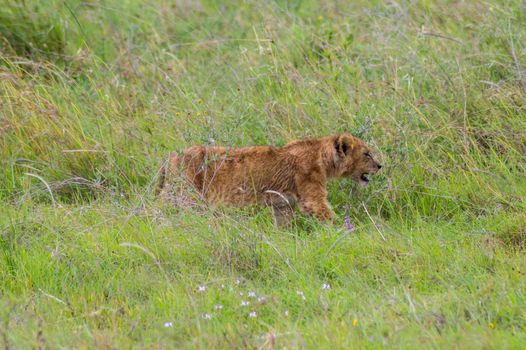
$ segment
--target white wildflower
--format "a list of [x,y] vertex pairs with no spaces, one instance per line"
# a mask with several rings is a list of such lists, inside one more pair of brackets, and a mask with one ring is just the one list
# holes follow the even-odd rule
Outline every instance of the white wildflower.
[[257,317],[257,315],[256,311],[253,311],[249,313],[249,317],[253,318]]
[[165,322],[164,325],[165,328],[169,328],[173,326],[173,323],[171,322]]

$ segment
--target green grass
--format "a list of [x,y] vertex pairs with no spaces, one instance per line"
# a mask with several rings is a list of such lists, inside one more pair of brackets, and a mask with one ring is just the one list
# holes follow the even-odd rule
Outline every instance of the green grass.
[[[0,344],[5,348],[273,348],[523,348],[526,341],[526,7],[524,1],[445,1],[393,2],[371,1],[153,1],[0,1]],[[161,207],[153,198],[158,165],[168,152],[196,144],[246,145],[283,144],[295,138],[325,135],[348,130],[369,142],[385,166],[368,188],[360,188],[347,180],[329,184],[329,200],[338,216],[338,226],[323,225],[301,214],[289,230],[275,229],[268,211],[221,209],[178,210]],[[356,230],[350,233],[342,230],[346,206]]]

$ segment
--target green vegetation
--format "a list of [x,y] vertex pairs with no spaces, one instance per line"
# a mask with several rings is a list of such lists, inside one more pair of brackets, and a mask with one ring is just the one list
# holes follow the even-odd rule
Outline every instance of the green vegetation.
[[[310,348],[523,348],[526,341],[526,3],[522,1],[262,1],[74,0],[0,1],[0,344],[5,348]],[[301,215],[289,230],[275,229],[268,211],[203,208],[195,211],[160,207],[153,197],[158,165],[169,151],[203,143],[228,145],[281,144],[296,138],[349,131],[369,142],[385,166],[367,189],[346,181],[331,183],[329,199],[338,216],[339,226],[323,225]],[[356,230],[343,230],[346,207]]]

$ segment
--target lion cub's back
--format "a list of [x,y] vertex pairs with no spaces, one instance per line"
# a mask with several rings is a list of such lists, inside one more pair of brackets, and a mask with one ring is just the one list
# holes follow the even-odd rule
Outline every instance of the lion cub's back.
[[210,201],[223,202],[239,205],[263,201],[267,190],[287,192],[293,184],[293,162],[290,155],[286,154],[282,149],[268,146],[258,146],[241,148],[237,149],[233,148],[196,146],[186,149],[181,160],[184,165],[187,179]]

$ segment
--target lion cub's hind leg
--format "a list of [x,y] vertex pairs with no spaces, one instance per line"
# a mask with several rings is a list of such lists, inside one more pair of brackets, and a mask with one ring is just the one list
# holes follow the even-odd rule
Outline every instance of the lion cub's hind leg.
[[159,195],[160,202],[164,205],[171,206],[177,208],[194,208],[200,206],[203,202],[201,197],[192,187],[181,180],[181,183],[177,184],[168,184],[164,186]]
[[158,198],[162,205],[175,207],[176,208],[190,208],[198,206],[202,201],[201,197],[186,177],[184,171],[184,164],[181,163],[181,159],[174,151],[168,159],[161,166],[159,172]]

